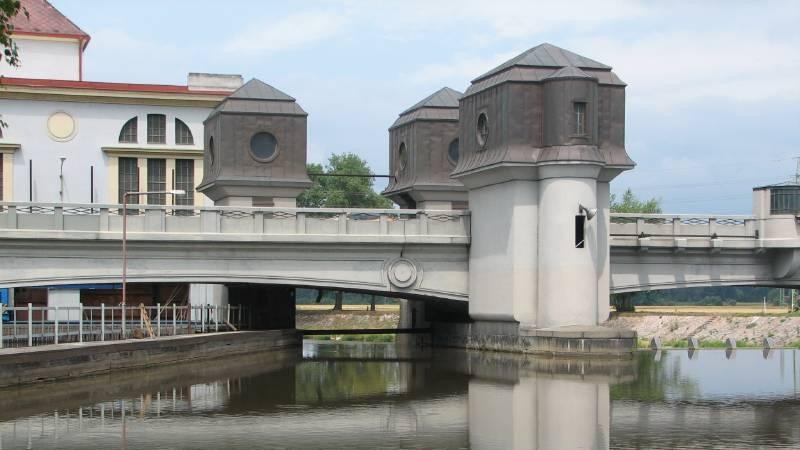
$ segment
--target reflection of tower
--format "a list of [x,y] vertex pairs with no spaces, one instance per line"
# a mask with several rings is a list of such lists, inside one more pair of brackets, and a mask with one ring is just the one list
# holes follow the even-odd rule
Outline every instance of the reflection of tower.
[[[510,327],[537,328],[573,325],[593,326],[607,319],[609,300],[609,182],[620,173],[634,167],[624,148],[625,85],[606,65],[549,44],[541,44],[476,78],[460,100],[460,159],[452,175],[469,189],[469,203],[471,212],[470,287],[469,312],[474,320],[504,324]],[[596,210],[598,215],[592,220],[586,212]]]

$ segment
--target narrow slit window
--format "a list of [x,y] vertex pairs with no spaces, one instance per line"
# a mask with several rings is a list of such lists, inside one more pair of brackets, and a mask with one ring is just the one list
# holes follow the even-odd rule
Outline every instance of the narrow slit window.
[[585,248],[585,226],[586,216],[582,215],[575,215],[575,248]]
[[587,106],[585,102],[573,102],[574,109],[574,113],[575,131],[574,129],[576,135],[586,135],[586,106]]

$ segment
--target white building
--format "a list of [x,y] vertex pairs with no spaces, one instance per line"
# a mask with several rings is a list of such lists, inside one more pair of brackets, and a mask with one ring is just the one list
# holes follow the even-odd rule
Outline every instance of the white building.
[[14,31],[12,37],[18,46],[21,63],[18,68],[0,62],[0,113],[6,125],[0,132],[0,201],[23,201],[66,203],[120,203],[122,192],[142,190],[184,189],[188,194],[181,196],[155,196],[139,199],[141,203],[196,205],[211,204],[210,200],[195,190],[203,176],[203,121],[215,106],[243,83],[240,75],[188,74],[186,85],[140,84],[86,81],[83,77],[83,53],[91,38],[45,0],[22,0],[29,14],[28,18],[21,14],[13,18]]

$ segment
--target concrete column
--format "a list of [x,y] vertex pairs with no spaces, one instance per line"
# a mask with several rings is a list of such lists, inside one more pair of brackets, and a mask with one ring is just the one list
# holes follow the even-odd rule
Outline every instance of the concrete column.
[[602,323],[608,319],[610,312],[610,250],[609,243],[610,221],[610,183],[597,181],[597,215],[594,220],[597,231],[595,237],[597,241],[596,247],[597,251],[597,265],[599,269],[597,291],[597,323]]
[[[211,305],[217,307],[221,307],[228,304],[228,290],[227,286],[218,284],[190,284],[189,289],[189,302],[191,306],[200,306]],[[194,320],[200,320],[200,310],[193,310]]]
[[469,265],[469,312],[472,319],[484,321],[517,322],[530,325],[536,325],[537,303],[537,264],[538,260],[536,240],[539,211],[538,185],[535,181],[513,180],[469,190],[472,240]]
[[[596,208],[597,196],[596,179],[591,177],[579,178],[580,172],[573,169],[562,170],[558,167],[552,167],[556,170],[542,170],[544,176],[560,175],[541,179],[539,194],[540,218],[538,229],[538,277],[539,281],[538,292],[539,304],[537,326],[542,327],[552,327],[570,325],[597,325],[599,316],[597,303],[598,293],[598,282],[601,270],[598,265],[597,219],[587,220],[585,224],[583,248],[576,248],[576,216],[580,214],[578,209],[580,204],[590,208]],[[587,169],[585,175],[591,175]]]

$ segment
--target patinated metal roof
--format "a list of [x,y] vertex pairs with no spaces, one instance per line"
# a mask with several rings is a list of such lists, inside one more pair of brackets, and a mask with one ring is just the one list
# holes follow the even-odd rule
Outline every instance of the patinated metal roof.
[[401,116],[421,108],[459,108],[459,98],[464,94],[448,87],[444,87],[399,114],[402,115]]
[[444,87],[402,112],[390,128],[390,130],[402,125],[418,120],[438,120],[457,121],[459,117],[459,99],[462,95],[462,93],[448,87]]
[[228,98],[236,99],[255,100],[295,101],[296,99],[266,83],[260,80],[253,78],[231,94]]
[[526,51],[514,58],[498,66],[475,79],[473,83],[515,66],[542,67],[548,67],[557,68],[571,66],[586,69],[611,70],[611,67],[596,61],[548,43],[543,43]]
[[249,81],[223,100],[221,104],[215,108],[209,116],[210,117],[220,113],[269,114],[280,115],[308,115],[297,103],[295,99],[287,94],[255,78]]

